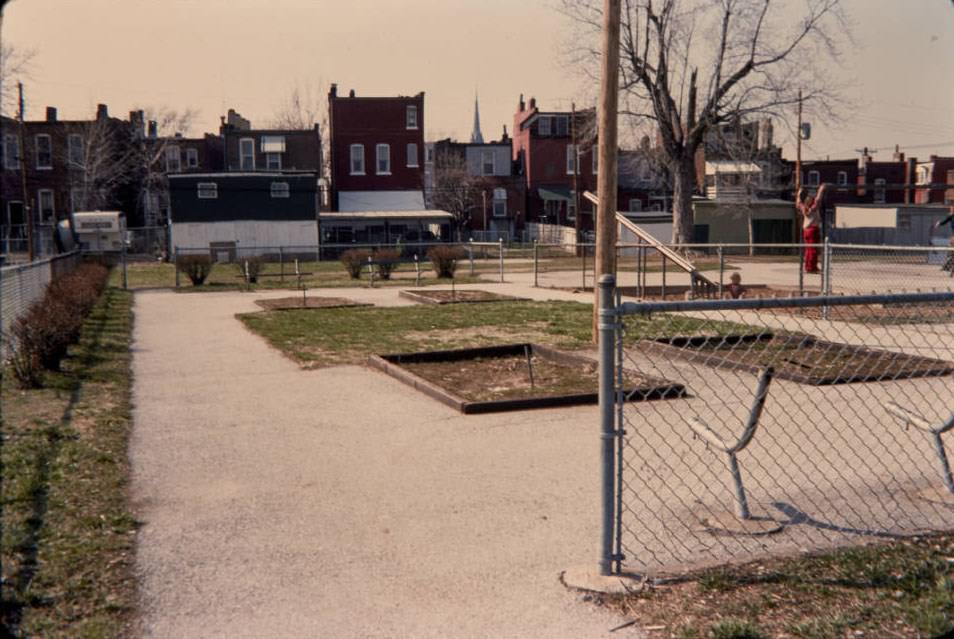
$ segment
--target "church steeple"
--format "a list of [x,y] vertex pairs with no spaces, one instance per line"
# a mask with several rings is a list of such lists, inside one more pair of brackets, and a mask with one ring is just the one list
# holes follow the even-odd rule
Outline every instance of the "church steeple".
[[470,142],[473,144],[483,144],[484,142],[480,128],[479,113],[478,98],[476,92],[475,93],[474,120],[473,129]]

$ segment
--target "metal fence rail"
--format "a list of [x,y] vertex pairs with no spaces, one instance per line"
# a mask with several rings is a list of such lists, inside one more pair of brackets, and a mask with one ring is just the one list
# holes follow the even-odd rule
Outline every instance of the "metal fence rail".
[[[604,511],[612,513],[610,532],[605,528],[601,567],[610,572],[664,573],[726,562],[954,528],[954,487],[944,447],[944,432],[954,426],[951,376],[954,371],[954,293],[617,303],[611,278],[601,286],[601,373],[607,385],[602,413],[604,434],[615,447],[603,459],[615,481],[603,495]],[[667,383],[683,389],[664,399],[650,399],[649,389]]]

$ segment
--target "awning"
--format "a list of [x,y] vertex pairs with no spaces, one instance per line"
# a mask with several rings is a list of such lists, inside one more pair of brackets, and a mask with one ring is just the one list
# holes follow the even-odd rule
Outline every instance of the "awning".
[[567,201],[571,200],[570,188],[566,187],[548,187],[546,188],[538,188],[538,195],[544,200]]

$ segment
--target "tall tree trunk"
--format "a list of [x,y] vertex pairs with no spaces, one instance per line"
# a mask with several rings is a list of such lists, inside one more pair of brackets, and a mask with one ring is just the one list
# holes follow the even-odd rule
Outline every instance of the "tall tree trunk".
[[672,205],[673,217],[673,241],[677,243],[690,243],[693,239],[693,230],[694,218],[692,202],[695,180],[695,165],[692,153],[688,153],[673,160],[670,165],[673,182],[673,201]]

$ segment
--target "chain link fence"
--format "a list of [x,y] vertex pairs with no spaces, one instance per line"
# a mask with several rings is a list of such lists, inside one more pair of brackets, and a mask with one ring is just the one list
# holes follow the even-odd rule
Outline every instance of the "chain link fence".
[[612,487],[604,486],[603,572],[649,574],[679,573],[704,566],[821,549],[873,539],[889,539],[954,528],[954,487],[942,437],[954,424],[951,376],[954,371],[954,345],[949,338],[954,318],[954,293],[614,303],[611,282],[603,290],[601,321],[601,368],[608,385],[601,405],[604,437],[604,469],[614,467]]

